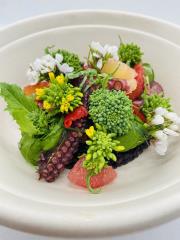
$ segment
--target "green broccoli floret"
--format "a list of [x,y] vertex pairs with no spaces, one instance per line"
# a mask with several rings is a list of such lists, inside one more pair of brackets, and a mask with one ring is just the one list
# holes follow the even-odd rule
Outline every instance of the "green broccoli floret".
[[58,49],[54,51],[52,51],[50,47],[49,47],[45,49],[45,53],[48,54],[50,54],[53,58],[58,52],[58,54],[62,54],[63,58],[63,63],[67,63],[69,66],[74,68],[74,72],[77,72],[82,70],[81,62],[78,55],[76,54],[63,49]]
[[127,44],[121,43],[118,50],[119,59],[123,62],[127,64],[132,67],[136,64],[137,64],[141,62],[141,57],[142,59],[143,52],[141,52],[141,50],[139,46],[133,43]]
[[154,114],[155,109],[159,107],[161,107],[165,108],[169,111],[171,111],[171,107],[170,100],[169,98],[166,98],[161,95],[155,94],[151,95],[143,94],[142,97],[144,101],[143,108],[142,106],[142,111],[146,117],[148,121],[152,121],[151,120]]
[[122,135],[126,134],[129,130],[131,126],[131,122],[134,117],[133,118],[132,107],[132,101],[127,97],[123,91],[110,91],[106,89],[99,89],[95,91],[94,91],[90,97],[89,108],[89,113],[92,120],[105,128],[108,132],[115,133],[121,135]]

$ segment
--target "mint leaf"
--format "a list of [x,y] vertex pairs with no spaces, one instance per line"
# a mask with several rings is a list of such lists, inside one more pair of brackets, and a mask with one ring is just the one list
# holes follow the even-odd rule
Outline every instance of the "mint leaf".
[[28,116],[28,114],[37,109],[37,107],[32,98],[30,97],[25,96],[21,88],[18,86],[14,84],[2,83],[0,83],[0,96],[2,96],[6,102],[7,104],[6,110],[10,113],[19,126],[21,131],[30,135],[34,135],[33,134],[36,130],[32,122]]

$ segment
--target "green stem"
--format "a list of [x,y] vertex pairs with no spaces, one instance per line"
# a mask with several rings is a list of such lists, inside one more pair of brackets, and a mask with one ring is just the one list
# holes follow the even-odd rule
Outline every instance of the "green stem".
[[86,177],[86,185],[89,191],[94,194],[98,194],[101,190],[100,188],[95,189],[91,187],[91,185],[90,181],[92,176],[93,176],[91,172],[89,172]]
[[123,44],[123,41],[120,35],[118,36],[120,43],[120,45]]
[[79,84],[80,89],[82,89],[87,79],[87,76],[85,75],[80,85]]

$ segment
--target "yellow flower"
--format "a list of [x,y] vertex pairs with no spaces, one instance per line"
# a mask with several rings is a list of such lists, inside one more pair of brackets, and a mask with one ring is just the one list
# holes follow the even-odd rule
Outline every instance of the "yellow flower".
[[91,128],[85,130],[86,134],[89,138],[92,138],[94,135],[95,131],[94,126],[89,127]]
[[40,100],[44,93],[44,89],[40,88],[37,88],[35,91],[36,95],[36,100]]
[[74,96],[70,94],[68,95],[67,95],[66,99],[69,103],[70,102],[74,100]]
[[55,76],[53,72],[49,72],[48,74],[51,82],[52,81],[55,80]]
[[116,146],[114,149],[115,151],[120,152],[125,150],[125,147],[123,146]]
[[48,110],[52,107],[50,103],[49,102],[45,100],[43,103],[43,108],[47,110]]
[[65,103],[61,105],[60,110],[62,113],[67,112],[68,112],[69,107],[69,103]]
[[68,112],[68,110],[70,106],[70,105],[66,98],[62,98],[61,107],[60,105],[60,110],[63,114],[63,112]]
[[56,79],[59,84],[63,84],[65,80],[65,78],[63,74],[61,74],[57,76]]

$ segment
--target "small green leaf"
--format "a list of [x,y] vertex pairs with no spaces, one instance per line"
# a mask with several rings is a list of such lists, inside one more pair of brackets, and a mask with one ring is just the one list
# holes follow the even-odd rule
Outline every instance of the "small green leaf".
[[154,82],[155,74],[154,76],[154,71],[149,63],[144,63],[143,65],[145,77],[148,77],[149,85],[153,80]]
[[149,136],[147,131],[143,124],[137,121],[135,121],[132,125],[132,127],[128,133],[126,135],[118,137],[116,138],[120,141],[121,145],[125,147],[126,148],[122,151],[125,152],[136,147],[149,139]]

